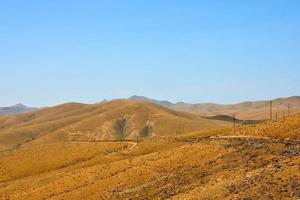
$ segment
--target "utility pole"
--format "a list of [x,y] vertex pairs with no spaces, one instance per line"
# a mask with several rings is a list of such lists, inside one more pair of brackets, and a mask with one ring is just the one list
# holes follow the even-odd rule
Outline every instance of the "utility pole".
[[232,117],[233,122],[233,126],[234,136],[236,132],[236,114],[233,114]]
[[272,105],[273,103],[274,102],[270,101],[270,119],[272,122]]
[[282,112],[283,120],[285,120],[285,114],[283,110]]
[[233,126],[235,129],[236,123],[236,117],[235,119],[236,114],[233,114],[232,116],[233,122]]
[[275,117],[277,123],[278,120],[278,115],[277,111]]

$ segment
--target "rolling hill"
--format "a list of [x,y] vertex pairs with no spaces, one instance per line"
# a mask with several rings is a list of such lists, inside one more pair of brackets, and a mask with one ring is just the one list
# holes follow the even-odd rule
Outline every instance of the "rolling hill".
[[117,100],[106,103],[96,104],[87,105],[89,104],[69,103],[37,111],[19,115],[0,117],[0,148],[4,149],[33,143],[38,144],[43,143],[67,141],[97,141],[118,140],[144,138],[159,136],[163,136],[200,130],[205,130],[223,128],[231,126],[230,122],[225,122],[207,119],[191,114],[171,110],[161,106],[147,102],[140,102],[124,100]]
[[175,137],[191,138],[214,137],[227,137],[231,138],[242,137],[268,138],[274,140],[296,141],[300,141],[300,113],[297,113],[288,117],[282,118],[278,120],[268,121],[262,122],[257,124],[243,125],[238,125],[234,128],[231,128],[219,130],[197,131],[189,133],[178,135]]
[[[238,119],[245,120],[265,120],[270,118],[269,109],[270,105],[270,101],[250,101],[234,104],[230,104],[226,105],[211,103],[203,103],[193,104],[181,102],[175,104],[168,101],[162,101],[151,99],[145,97],[139,96],[134,96],[129,99],[140,101],[147,101],[155,103],[166,107],[174,110],[192,113],[197,114],[201,116],[209,117],[219,115],[227,115],[232,116],[234,113]],[[277,113],[277,117],[280,118],[288,115],[288,109],[291,115],[300,111],[300,96],[291,96],[293,97],[273,99],[273,117],[275,118]]]
[[222,121],[231,122],[237,124],[243,125],[256,124],[262,123],[266,121],[267,120],[241,120],[236,118],[236,117],[225,115],[214,115],[216,116],[211,116],[205,117],[205,118],[213,120],[218,120]]
[[[242,126],[225,130],[200,132],[150,138],[138,142],[130,141],[99,142],[93,141],[69,141],[44,144],[29,144],[16,149],[0,152],[0,199],[32,200],[47,199],[81,200],[86,199],[163,199],[253,199],[300,199],[300,175],[299,171],[300,157],[300,143],[299,138],[300,114],[279,121],[250,126]],[[75,107],[80,110],[85,110],[86,105],[76,104],[67,104],[51,110],[51,114],[63,114],[66,107],[71,108]],[[112,102],[105,106],[113,106],[115,103],[127,107],[130,102]],[[145,104],[144,106],[154,106],[151,104]]]
[[[236,104],[229,105],[211,104],[191,104],[179,103],[171,107],[171,108],[176,110],[195,113],[203,116],[226,115],[231,115],[236,114],[236,117],[243,120],[264,120],[270,118],[270,101],[247,101],[249,102],[244,102]],[[293,96],[295,97],[281,98],[272,100],[273,108],[273,117],[275,118],[277,112],[278,119],[287,115],[289,109],[291,115],[300,111],[300,96]]]

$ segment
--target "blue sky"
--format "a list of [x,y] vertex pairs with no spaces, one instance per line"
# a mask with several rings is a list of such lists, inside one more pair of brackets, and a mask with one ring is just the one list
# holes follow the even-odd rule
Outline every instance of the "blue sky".
[[12,0],[0,2],[0,89],[1,93],[0,106],[6,106],[20,102],[34,106],[47,106],[71,101],[92,103],[106,99],[126,97],[136,94],[154,98],[174,101],[232,103],[247,100],[266,99],[285,96],[300,95],[300,1],[296,0],[214,0],[186,0],[155,0],[147,1],[137,0],[77,1],[59,0],[31,1]]

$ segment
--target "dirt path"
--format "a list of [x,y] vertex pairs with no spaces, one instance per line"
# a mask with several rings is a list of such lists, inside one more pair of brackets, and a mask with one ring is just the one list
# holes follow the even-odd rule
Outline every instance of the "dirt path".
[[226,135],[224,136],[211,136],[208,138],[213,139],[240,139],[238,138],[247,139],[263,139],[267,140],[272,138],[268,137],[257,136],[247,135]]

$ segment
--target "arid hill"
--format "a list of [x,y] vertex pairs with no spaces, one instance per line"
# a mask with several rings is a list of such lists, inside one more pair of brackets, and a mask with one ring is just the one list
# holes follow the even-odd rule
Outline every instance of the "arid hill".
[[[300,199],[300,145],[299,136],[300,114],[280,121],[267,123],[251,126],[241,126],[225,130],[197,132],[186,134],[173,135],[172,137],[156,137],[137,142],[131,141],[97,142],[93,141],[70,141],[51,143],[42,145],[33,143],[10,150],[0,152],[0,199],[30,200],[49,199],[54,200],[63,199],[67,200],[100,199],[172,199],[176,200],[187,199],[262,199],[266,200],[277,199]],[[71,104],[70,107],[80,107],[84,109],[85,105]],[[114,102],[107,105],[112,105],[119,102]],[[58,115],[57,109],[53,114]],[[126,101],[126,105],[131,103]]]
[[267,121],[254,125],[238,125],[234,128],[224,129],[220,130],[198,131],[180,135],[177,137],[191,138],[195,138],[212,136],[217,137],[221,136],[222,137],[229,137],[227,136],[233,137],[237,136],[238,137],[248,137],[248,136],[260,138],[269,138],[277,140],[295,140],[300,141],[300,113],[288,117],[282,118],[276,121]]
[[[155,103],[166,107],[174,110],[192,113],[207,117],[215,116],[220,115],[224,115],[233,116],[234,113],[238,119],[243,120],[263,120],[270,119],[270,101],[250,101],[234,104],[229,104],[225,105],[212,103],[203,103],[193,104],[181,102],[175,104],[168,101],[162,101],[151,99],[145,97],[139,96],[134,96],[129,99],[137,101],[146,101]],[[300,96],[293,96],[293,97],[273,99],[273,118],[281,118],[290,114],[294,114],[300,111]]]
[[[203,104],[194,104],[178,103],[170,107],[171,108],[180,111],[189,112],[201,115],[202,116],[228,115],[232,116],[234,113],[238,119],[245,120],[264,120],[270,118],[270,101],[251,101],[235,104],[229,105],[211,104],[213,103]],[[288,115],[288,110],[290,114],[294,114],[300,111],[300,97],[294,95],[294,97],[274,99],[272,105],[273,103],[273,118],[281,118]]]
[[256,124],[262,123],[266,121],[267,120],[241,120],[236,118],[236,117],[225,115],[218,115],[214,116],[210,116],[206,117],[205,118],[213,120],[218,120],[222,121],[231,122],[237,124],[243,125]]
[[43,143],[67,141],[93,141],[118,140],[142,138],[146,138],[156,136],[162,136],[188,132],[199,130],[205,130],[223,128],[230,126],[230,122],[224,122],[202,118],[193,114],[184,113],[171,110],[155,104],[146,102],[139,102],[123,100],[117,100],[111,102],[91,105],[75,103],[70,103],[34,112],[18,115],[0,117],[0,148],[4,149],[32,143],[38,144]]

